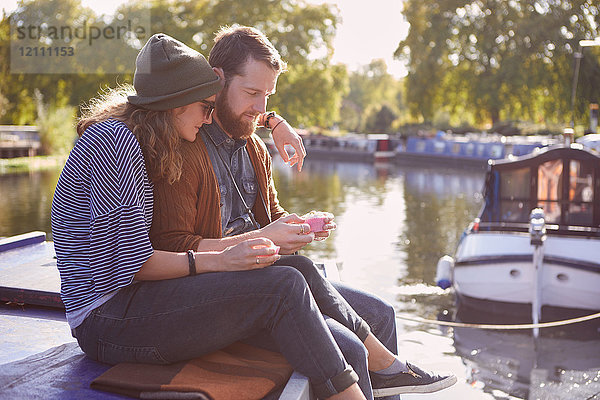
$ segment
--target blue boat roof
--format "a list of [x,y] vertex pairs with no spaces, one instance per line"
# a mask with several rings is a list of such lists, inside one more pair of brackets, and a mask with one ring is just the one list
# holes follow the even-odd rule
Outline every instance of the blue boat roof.
[[457,158],[486,160],[490,159],[494,160],[506,158],[510,154],[518,156],[531,153],[537,148],[546,146],[548,142],[542,139],[532,138],[510,139],[504,138],[484,138],[474,139],[464,136],[451,136],[449,137],[434,137],[430,138],[414,137],[408,137],[406,145],[405,153],[428,155],[440,157]]

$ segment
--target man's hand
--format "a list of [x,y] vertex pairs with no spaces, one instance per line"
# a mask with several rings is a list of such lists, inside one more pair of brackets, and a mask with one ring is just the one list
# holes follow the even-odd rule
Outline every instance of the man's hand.
[[336,223],[333,221],[333,217],[329,218],[328,218],[326,222],[323,226],[323,231],[315,232],[315,241],[322,241],[327,239],[330,235],[331,231],[335,230],[337,227]]
[[[302,168],[304,159],[306,155],[306,151],[302,139],[292,126],[279,116],[277,116],[271,119],[270,124],[273,128],[271,132],[273,139],[275,145],[284,162],[289,163],[290,167],[297,165],[298,172],[300,172]],[[285,148],[285,145],[289,145],[293,147],[296,153],[290,158]]]
[[310,226],[304,223],[304,220],[295,214],[290,214],[279,219],[264,227],[259,230],[261,236],[268,237],[275,245],[280,246],[280,254],[292,254],[301,249],[306,245],[314,240],[315,234],[310,232]]

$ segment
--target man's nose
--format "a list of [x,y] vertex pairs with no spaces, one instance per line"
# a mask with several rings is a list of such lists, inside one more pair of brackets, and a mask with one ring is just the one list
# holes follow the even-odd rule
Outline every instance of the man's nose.
[[253,110],[261,114],[266,112],[267,98],[266,96],[260,96],[253,104]]

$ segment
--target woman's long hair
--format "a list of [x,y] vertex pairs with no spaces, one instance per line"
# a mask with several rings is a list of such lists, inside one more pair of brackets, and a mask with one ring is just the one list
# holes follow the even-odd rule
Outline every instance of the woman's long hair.
[[140,144],[144,157],[147,170],[152,180],[166,179],[171,184],[179,180],[182,168],[182,157],[179,151],[181,140],[177,131],[174,120],[176,116],[173,110],[161,111],[148,110],[132,104],[127,101],[127,96],[135,94],[133,87],[129,85],[122,85],[116,88],[110,88],[101,93],[82,107],[82,115],[77,122],[77,132],[80,137],[89,126],[112,118],[123,122],[133,133]]

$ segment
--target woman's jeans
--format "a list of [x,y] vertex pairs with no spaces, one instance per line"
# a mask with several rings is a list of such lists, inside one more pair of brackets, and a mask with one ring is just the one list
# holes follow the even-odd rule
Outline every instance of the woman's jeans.
[[115,296],[91,313],[74,332],[83,351],[92,358],[107,363],[134,362],[163,364],[194,358],[266,331],[270,334],[279,350],[295,369],[309,378],[317,397],[325,398],[344,390],[359,379],[346,361],[330,330],[331,323],[325,321],[323,313],[364,341],[369,333],[369,327],[336,290],[313,269],[314,273],[307,267],[313,263],[301,256],[285,256],[273,266],[257,270],[208,273],[171,280],[137,282],[119,290]]

